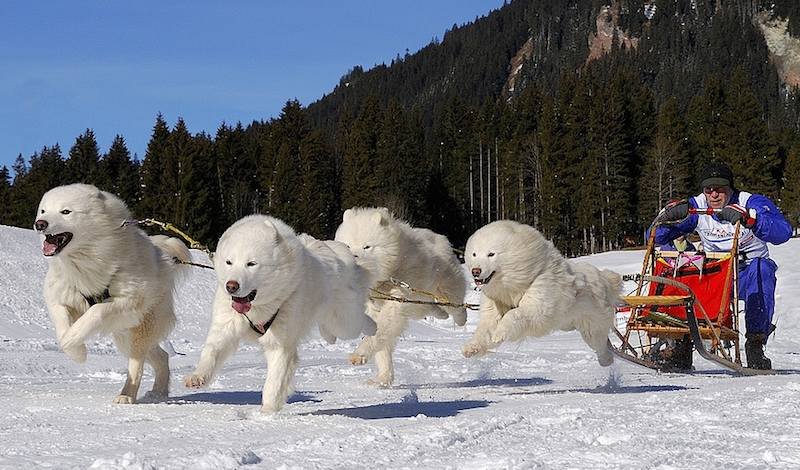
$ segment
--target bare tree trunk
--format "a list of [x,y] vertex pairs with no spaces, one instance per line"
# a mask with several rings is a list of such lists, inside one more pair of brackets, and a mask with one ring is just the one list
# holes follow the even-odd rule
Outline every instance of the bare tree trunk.
[[487,144],[487,154],[486,189],[486,211],[484,215],[484,223],[487,223],[491,221],[491,202],[492,198],[491,193],[491,147]]
[[502,218],[501,216],[500,193],[501,195],[500,187],[499,164],[498,140],[499,139],[495,138],[495,184],[496,200],[495,204],[496,212],[496,219],[498,220]]
[[469,187],[470,209],[470,230],[474,229],[474,209],[473,172],[473,161],[472,157],[470,153],[468,153],[469,163]]
[[484,192],[483,169],[482,141],[483,140],[479,140],[479,162],[480,196],[480,219],[483,220],[484,216]]

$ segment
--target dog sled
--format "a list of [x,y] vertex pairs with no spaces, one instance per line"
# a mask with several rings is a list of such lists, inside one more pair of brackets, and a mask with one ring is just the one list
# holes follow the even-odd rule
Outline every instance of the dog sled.
[[739,301],[738,296],[738,237],[740,226],[736,223],[733,246],[729,252],[672,251],[662,250],[655,246],[655,227],[650,231],[641,273],[624,277],[637,283],[631,295],[623,296],[623,304],[617,308],[610,346],[616,357],[655,370],[674,372],[686,372],[692,368],[674,367],[684,359],[690,363],[694,349],[703,358],[738,374],[753,375],[775,373],[770,370],[757,370],[744,367],[742,363]]

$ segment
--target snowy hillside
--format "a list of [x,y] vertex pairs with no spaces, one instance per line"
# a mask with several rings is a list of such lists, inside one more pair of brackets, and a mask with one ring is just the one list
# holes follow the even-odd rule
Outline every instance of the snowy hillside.
[[[622,363],[603,370],[577,334],[565,333],[505,346],[484,359],[466,360],[459,351],[474,329],[475,317],[462,329],[443,322],[419,322],[400,340],[396,355],[396,387],[376,390],[365,383],[372,374],[371,366],[356,368],[345,361],[355,342],[328,345],[315,335],[304,343],[293,395],[282,412],[267,417],[258,412],[265,373],[265,360],[253,346],[244,346],[225,366],[211,389],[199,392],[183,389],[182,378],[197,362],[209,320],[214,281],[212,271],[194,268],[179,289],[177,308],[179,323],[170,340],[181,355],[171,358],[172,380],[171,397],[166,403],[111,405],[124,380],[125,359],[117,354],[109,338],[97,338],[90,343],[87,363],[73,364],[58,348],[40,291],[47,267],[38,238],[32,231],[0,226],[0,414],[0,468],[110,468],[114,469],[247,468],[657,468],[800,468],[800,267],[798,238],[771,250],[778,263],[777,331],[766,352],[783,374],[757,377],[733,377],[695,355],[696,374],[660,374]],[[639,271],[642,252],[613,252],[587,258],[588,262],[626,274]],[[142,391],[149,389],[153,374],[146,368]]]

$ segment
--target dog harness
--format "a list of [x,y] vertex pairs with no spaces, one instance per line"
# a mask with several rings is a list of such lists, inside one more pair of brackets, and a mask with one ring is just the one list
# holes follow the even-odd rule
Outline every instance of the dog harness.
[[82,295],[89,305],[91,307],[98,303],[102,303],[111,298],[108,287],[102,293],[94,296],[90,296]]
[[247,320],[252,330],[260,336],[262,336],[266,333],[273,323],[279,311],[279,308],[272,317],[266,322],[260,325],[255,325],[245,313],[241,313]]

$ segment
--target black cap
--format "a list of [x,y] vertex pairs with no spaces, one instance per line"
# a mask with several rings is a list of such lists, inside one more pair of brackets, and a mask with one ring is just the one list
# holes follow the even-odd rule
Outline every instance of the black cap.
[[701,189],[707,187],[711,187],[726,186],[734,188],[734,179],[731,169],[726,164],[719,162],[711,162],[705,166],[700,174],[700,183]]

